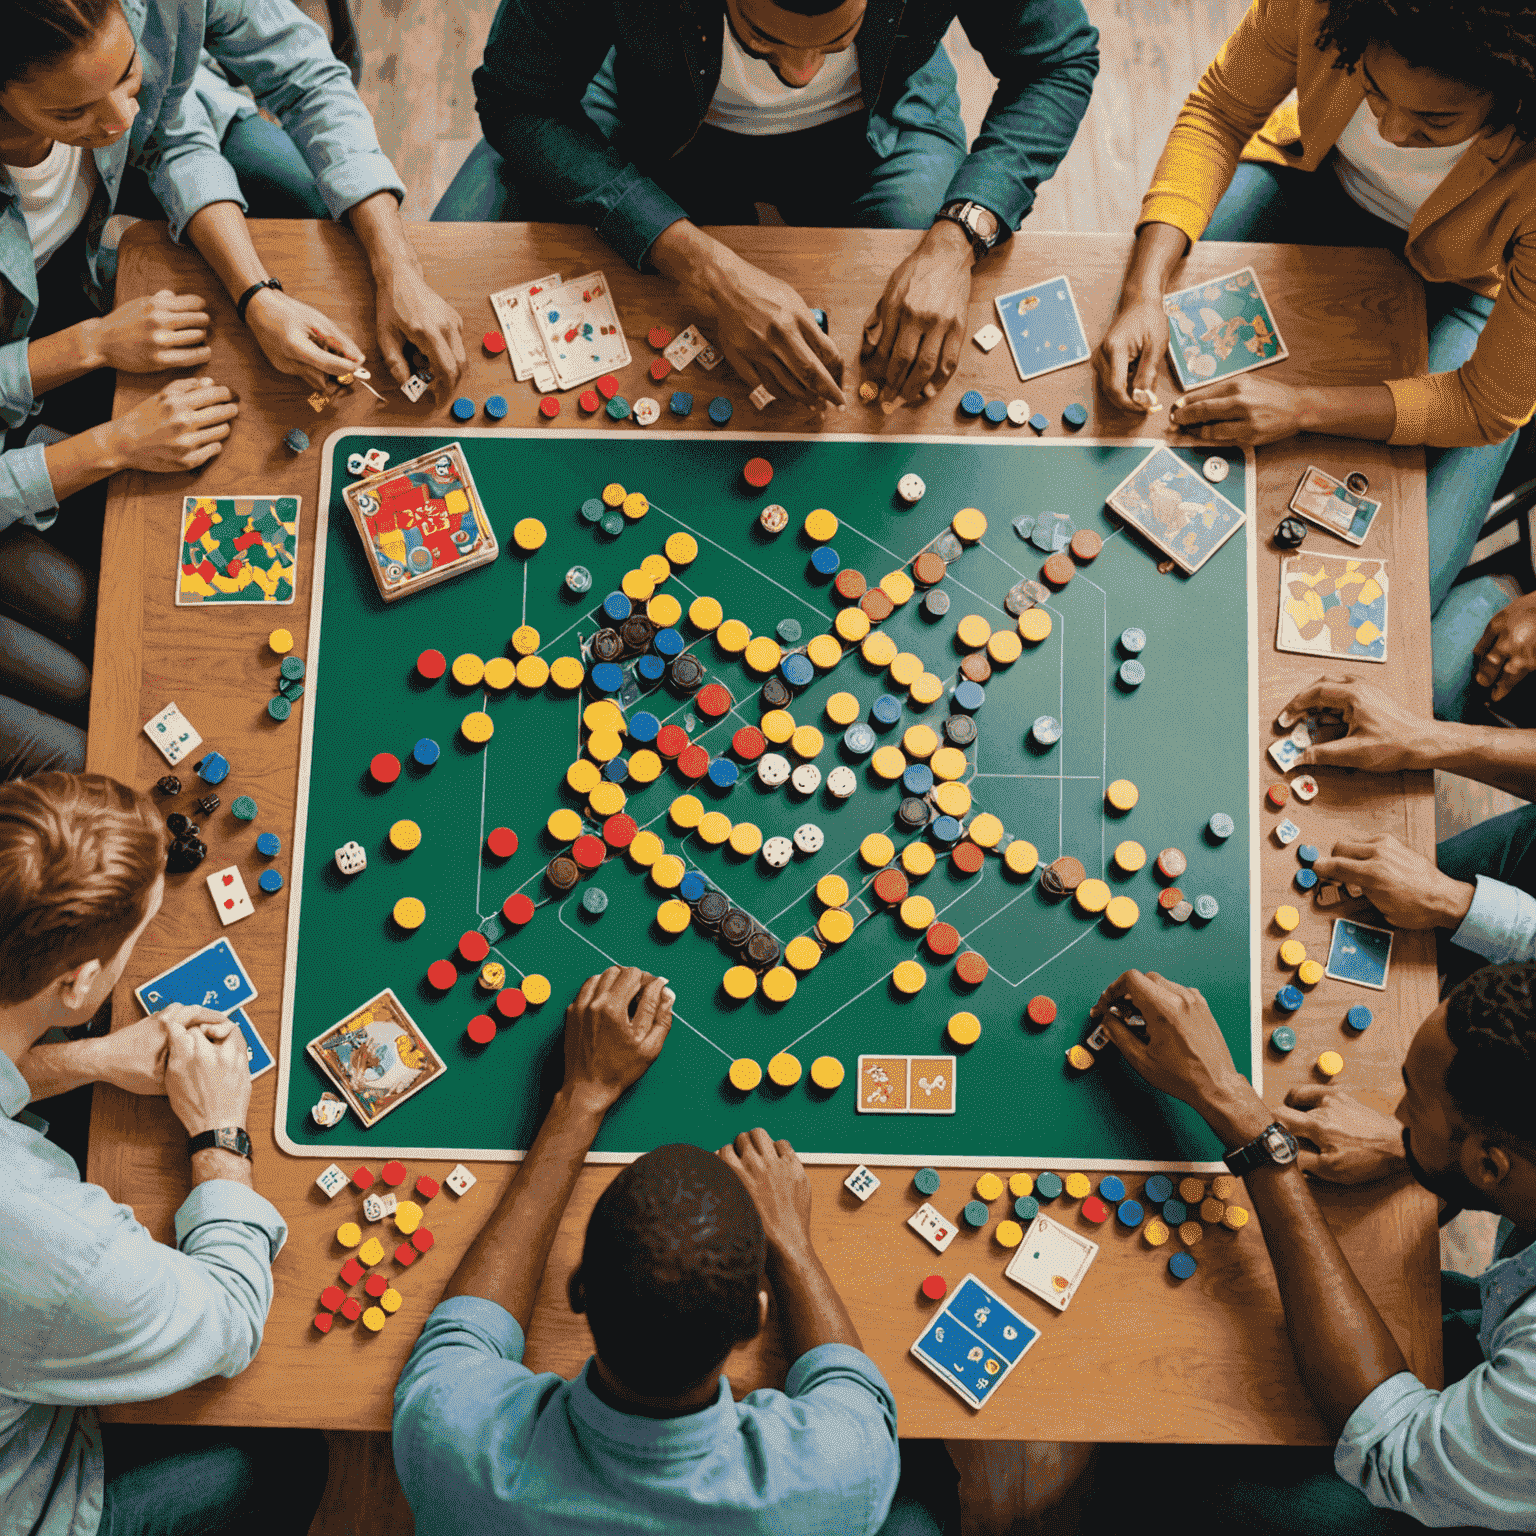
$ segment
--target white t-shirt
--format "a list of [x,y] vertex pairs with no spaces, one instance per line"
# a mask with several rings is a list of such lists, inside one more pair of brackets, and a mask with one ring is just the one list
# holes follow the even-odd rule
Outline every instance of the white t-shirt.
[[1338,178],[1349,196],[1370,213],[1407,231],[1418,211],[1459,160],[1472,139],[1444,147],[1404,148],[1382,139],[1369,104],[1364,101],[1336,141]]
[[85,218],[95,187],[97,174],[92,154],[79,147],[55,141],[47,157],[34,167],[4,166],[15,185],[34,253],[35,267],[40,270],[51,256],[69,239]]
[[705,119],[709,125],[734,133],[753,135],[776,135],[805,130],[863,110],[856,43],[841,52],[826,55],[821,68],[808,85],[798,89],[786,86],[766,61],[751,56],[740,45],[727,21],[724,27],[724,43],[720,79]]

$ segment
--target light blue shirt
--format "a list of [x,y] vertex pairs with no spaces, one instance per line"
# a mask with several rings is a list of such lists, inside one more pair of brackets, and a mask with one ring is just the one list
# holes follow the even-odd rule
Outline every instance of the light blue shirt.
[[234,1376],[255,1357],[272,1297],[271,1264],[286,1238],[286,1224],[271,1203],[235,1181],[213,1180],[196,1186],[175,1215],[176,1248],[159,1243],[102,1188],[82,1183],[72,1157],[43,1138],[36,1118],[23,1112],[30,1091],[10,1058],[0,1052],[0,1312],[0,1532],[49,1536],[94,1536],[103,1512],[103,1455],[96,1405],[161,1398],[212,1376]]
[[1536,959],[1536,898],[1514,886],[1478,874],[1473,902],[1461,924],[1452,936],[1452,943],[1482,956],[1492,964],[1526,963]]
[[1426,1527],[1460,1527],[1529,1531],[1536,1529],[1536,1243],[1507,1254],[1514,1231],[1507,1221],[1501,1224],[1495,1262],[1478,1280],[1483,1304],[1479,1340],[1486,1360],[1460,1381],[1434,1392],[1406,1370],[1381,1383],[1352,1413],[1335,1448],[1335,1470],[1344,1480],[1359,1488],[1375,1506],[1403,1512]]
[[663,1536],[869,1536],[884,1523],[899,1477],[895,1399],[872,1361],[859,1350],[834,1343],[813,1348],[791,1366],[784,1391],[760,1390],[735,1403],[724,1376],[714,1405],[694,1415],[660,1420],[620,1412],[604,1403],[587,1383],[592,1362],[573,1382],[523,1366],[524,1334],[515,1319],[497,1304],[475,1297],[452,1297],[430,1315],[395,1390],[394,1463],[415,1516],[417,1536],[551,1536],[596,1536],[643,1532]]

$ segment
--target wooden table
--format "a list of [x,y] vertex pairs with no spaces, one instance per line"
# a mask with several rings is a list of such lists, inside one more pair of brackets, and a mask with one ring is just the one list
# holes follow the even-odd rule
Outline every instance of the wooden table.
[[[897,1391],[904,1435],[1011,1440],[1326,1443],[1328,1438],[1296,1373],[1266,1250],[1255,1226],[1230,1243],[1205,1243],[1198,1278],[1179,1288],[1140,1240],[1109,1235],[1076,1307],[1059,1317],[1021,1292],[1014,1298],[1045,1330],[1016,1382],[977,1416],[905,1354],[925,1315],[914,1294],[925,1253],[902,1222],[915,1200],[897,1175],[862,1209],[840,1190],[843,1169],[813,1168],[816,1241],[876,1360]],[[148,789],[165,767],[139,726],[172,698],[235,766],[230,783],[259,800],[262,826],[292,839],[300,731],[268,720],[270,609],[176,610],[172,597],[179,510],[184,493],[302,493],[305,546],[311,542],[321,454],[290,455],[281,439],[296,424],[318,443],[338,425],[453,425],[443,409],[351,391],[318,419],[303,401],[308,387],[271,371],[197,256],[143,223],[122,244],[120,299],[167,287],[206,294],[214,319],[212,375],[236,389],[243,411],[222,455],[192,476],[120,475],[110,491],[90,732],[90,767]],[[276,1298],[258,1359],[244,1374],[114,1413],[141,1421],[387,1429],[396,1374],[442,1286],[513,1169],[485,1164],[470,1197],[433,1202],[437,1249],[411,1272],[407,1307],[377,1338],[352,1329],[321,1338],[308,1323],[339,1262],[333,1209],[312,1185],[319,1164],[279,1154],[272,1140],[275,1073],[256,1083],[250,1117],[258,1188],[285,1213],[291,1236],[275,1266]],[[1291,351],[1272,378],[1365,383],[1422,371],[1426,358],[1422,289],[1404,265],[1377,251],[1197,245],[1184,279],[1255,265]],[[1259,710],[1266,722],[1320,666],[1274,650],[1278,553],[1269,538],[1306,463],[1365,470],[1383,502],[1368,553],[1392,558],[1391,660],[1369,675],[1427,716],[1430,690],[1422,453],[1380,445],[1299,439],[1259,452]],[[646,392],[647,328],[706,318],[679,310],[668,282],[631,273],[589,233],[564,226],[408,226],[429,274],[464,316],[469,368],[461,390],[479,400],[501,390],[512,404],[507,425],[534,426],[537,397],[478,345],[494,321],[487,294],[537,272],[607,270],[637,359],[620,383],[629,399]],[[1436,1231],[1431,1197],[1405,1181],[1386,1188],[1321,1193],[1343,1247],[1423,1380],[1441,1380]],[[859,334],[884,278],[918,237],[907,233],[740,228],[721,236],[826,310],[856,385]],[[188,1185],[182,1132],[165,1103],[99,1087],[94,1102],[90,1173],[165,1240]],[[269,269],[361,340],[385,385],[372,338],[372,286],[357,243],[337,226],[272,221],[251,226]],[[1028,231],[976,278],[969,329],[992,317],[992,296],[1067,271],[1092,340],[1112,315],[1130,239]],[[1432,935],[1400,934],[1372,1029],[1349,1047],[1348,1087],[1390,1111],[1408,1039],[1437,997]],[[1379,777],[1323,772],[1323,793],[1304,815],[1309,839],[1325,845],[1348,831],[1388,831],[1432,855],[1435,825],[1430,774]],[[574,1374],[591,1349],[585,1322],[569,1314],[564,1292],[591,1208],[614,1169],[585,1169],[552,1254],[531,1335],[529,1366]],[[163,911],[136,949],[117,993],[117,1019],[138,1016],[131,989],[218,933],[201,876],[173,878]],[[959,393],[973,386],[1006,398],[1022,393],[1006,347],[987,354],[967,343],[957,376],[938,401],[885,418],[856,404],[828,425],[891,435],[951,430]],[[1296,1019],[1300,1047],[1265,1067],[1270,1102],[1304,1080],[1358,991],[1325,981]],[[265,1000],[259,1009],[275,1046],[287,895],[263,899],[235,936]],[[1056,424],[1070,400],[1089,406],[1089,435],[1145,435],[1149,424],[1106,408],[1085,365],[1033,380],[1023,393]],[[786,1364],[772,1323],[763,1339],[727,1363],[736,1394],[781,1381]],[[1263,837],[1261,910],[1289,901],[1295,855]],[[758,418],[727,367],[708,381],[760,428],[804,430],[804,417],[781,406]],[[306,548],[297,602],[281,616],[305,653],[311,565]],[[1328,916],[1306,905],[1298,938],[1325,954]],[[123,376],[116,409],[130,409],[164,380]],[[975,1238],[974,1268],[996,1281],[1002,1265],[990,1238]],[[1267,996],[1281,983],[1269,932],[1260,987]],[[1308,546],[1347,554],[1346,546],[1314,529]],[[217,817],[205,872],[221,864]],[[553,431],[578,420],[570,396]]]

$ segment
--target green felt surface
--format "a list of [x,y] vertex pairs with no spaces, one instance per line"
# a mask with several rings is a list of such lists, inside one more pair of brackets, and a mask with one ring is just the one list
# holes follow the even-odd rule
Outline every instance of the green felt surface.
[[[1147,1089],[1109,1052],[1082,1077],[1063,1065],[1101,988],[1133,964],[1200,987],[1246,1073],[1253,1053],[1247,530],[1230,540],[1194,579],[1158,573],[1152,552],[1112,523],[1102,501],[1152,444],[1038,441],[1009,429],[965,440],[753,439],[697,429],[675,435],[623,425],[592,433],[342,434],[330,444],[321,630],[312,629],[304,727],[312,733],[296,933],[291,932],[278,1130],[299,1151],[452,1149],[486,1157],[527,1147],[559,1069],[562,1010],[585,976],[615,960],[667,975],[679,1016],[660,1061],[607,1119],[596,1151],[631,1156],[673,1139],[714,1147],[755,1123],[823,1158],[1101,1167],[1214,1159],[1221,1149],[1185,1108]],[[1103,553],[1052,600],[1054,633],[988,682],[972,759],[974,801],[1051,858],[1070,852],[1138,902],[1141,921],[1121,936],[1008,874],[995,854],[974,878],[952,872],[947,857],[915,884],[993,967],[980,988],[965,988],[882,908],[805,977],[788,1005],[726,1000],[719,981],[735,957],[696,929],[668,939],[652,920],[663,895],[625,858],[612,856],[592,878],[610,897],[600,917],[582,911],[580,890],[552,901],[540,871],[557,851],[543,825],[557,805],[581,806],[562,779],[578,748],[580,697],[552,689],[496,697],[415,676],[421,649],[501,655],[521,621],[539,628],[545,659],[576,654],[603,596],[682,525],[700,537],[701,556],[666,585],[684,605],[706,593],[760,634],[793,616],[808,637],[828,629],[838,605],[829,582],[812,574],[801,524],[809,509],[828,506],[842,520],[834,547],[872,582],[908,561],[966,505],[987,512],[989,533],[949,568],[950,614],[933,623],[911,601],[884,628],[952,684],[960,657],[954,630],[968,612],[1011,627],[1002,596],[1045,558],[1009,526],[1019,514],[1061,511],[1107,538]],[[816,821],[826,847],[780,871],[677,835],[665,812],[686,785],[672,772],[631,792],[628,810],[784,942],[815,922],[814,881],[835,868],[857,889],[871,877],[856,853],[866,832],[890,831],[902,792],[846,756],[821,706],[833,691],[851,690],[867,709],[890,682],[852,651],[791,704],[795,720],[825,729],[822,771],[852,760],[860,786],[847,802],[762,788],[748,770],[734,790],[694,792],[770,837]],[[381,443],[397,463],[458,437],[505,551],[495,564],[385,607],[340,497],[348,454]],[[447,1074],[364,1133],[351,1116],[327,1133],[306,1118],[324,1083],[303,1045],[385,986],[391,985],[447,1061]],[[981,1040],[958,1055],[956,1114],[880,1116],[855,1112],[859,1053],[948,1053],[943,1026],[961,1008],[981,1017]],[[487,1006],[468,967],[446,995],[427,986],[425,970],[483,922],[510,974],[546,974],[554,997],[475,1048],[464,1026]],[[664,690],[636,706],[685,724],[717,756],[760,711],[752,678],[705,637],[692,648],[737,698],[736,711],[715,725]],[[1153,860],[1169,844],[1190,859],[1181,889],[1220,901],[1215,922],[1174,925],[1159,913]],[[792,1044],[808,1075],[793,1089],[736,1094],[724,1078],[731,1057],[768,1058]],[[578,506],[612,480],[647,493],[652,511],[613,540],[579,518]],[[380,792],[370,787],[368,761],[384,749],[407,761],[420,736],[438,740],[442,760]],[[1133,692],[1117,685],[1120,631],[1144,628],[1146,682]],[[542,903],[528,927],[503,935],[501,901],[519,887]],[[830,1097],[809,1088],[808,1065],[821,1053],[839,1057],[848,1077]],[[904,999],[888,981],[894,964],[917,955],[930,973],[923,992]],[[1137,783],[1141,800],[1128,816],[1105,815],[1104,783],[1121,776]],[[456,730],[465,713],[484,706],[497,724],[489,747],[471,748]],[[547,524],[548,543],[529,559],[513,547],[512,524],[530,514]],[[354,837],[368,850],[369,869],[348,881],[333,870],[332,850]],[[426,923],[409,936],[393,929],[390,908],[404,894],[426,902]],[[1064,736],[1048,753],[1029,748],[1029,725],[1043,712],[1063,719]],[[407,815],[422,826],[422,846],[400,857],[386,843],[389,824]],[[1148,849],[1146,869],[1117,878],[1109,857],[1126,837]],[[484,854],[483,833],[505,823],[521,841],[505,864]],[[747,489],[740,466],[763,451],[777,471],[768,492]],[[1056,999],[1058,1022],[1040,1031],[1022,1021],[1036,992]],[[755,521],[768,500],[789,508],[790,530],[771,540]],[[905,471],[924,477],[927,497],[909,509],[893,493]],[[919,717],[941,727],[948,699],[878,734],[892,742]],[[566,592],[564,573],[581,563],[595,578],[585,599]],[[1225,845],[1203,835],[1218,809],[1237,823]],[[1221,490],[1243,506],[1246,480],[1239,461]]]

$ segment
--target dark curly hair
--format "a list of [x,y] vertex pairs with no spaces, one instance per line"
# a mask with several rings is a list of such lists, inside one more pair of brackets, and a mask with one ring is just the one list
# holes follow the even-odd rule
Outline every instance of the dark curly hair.
[[603,1362],[632,1390],[650,1396],[669,1396],[696,1384],[721,1365],[734,1346],[754,1336],[758,1325],[757,1296],[764,1283],[766,1237],[753,1199],[737,1174],[714,1155],[685,1143],[658,1148],[624,1169],[600,1197],[588,1222],[580,1274],[589,1324]]
[[119,0],[4,0],[5,46],[0,52],[0,93],[29,75],[33,70],[61,61],[91,39],[111,17],[120,11]]
[[1536,964],[1483,967],[1452,991],[1447,1001],[1446,1032],[1457,1051],[1446,1073],[1446,1090],[1465,1119],[1484,1134],[1514,1141],[1525,1152],[1536,1155]]
[[1490,123],[1497,128],[1512,124],[1522,140],[1536,140],[1536,7],[1516,0],[1329,0],[1326,17],[1315,40],[1320,51],[1337,50],[1334,67],[1352,74],[1367,46],[1374,42],[1390,47],[1415,68],[1423,68],[1493,94],[1494,102]]

